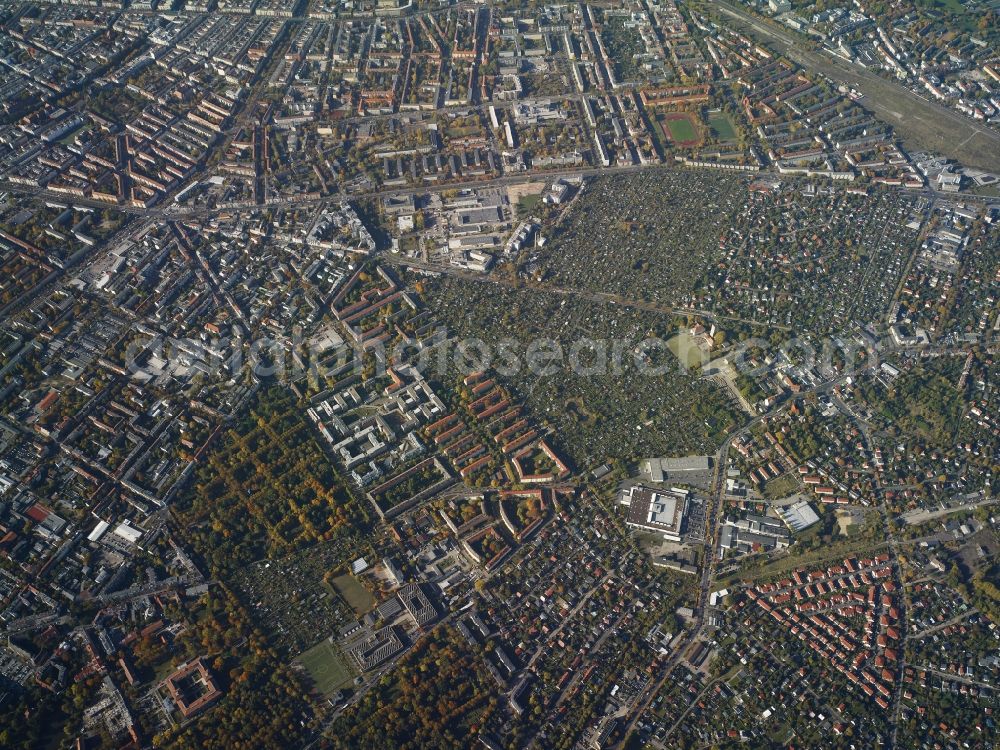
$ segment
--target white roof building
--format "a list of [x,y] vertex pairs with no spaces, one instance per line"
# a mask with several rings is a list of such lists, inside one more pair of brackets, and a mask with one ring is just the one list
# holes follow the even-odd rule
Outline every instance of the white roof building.
[[778,513],[791,531],[798,532],[803,530],[811,526],[819,521],[819,517],[810,505],[807,500],[800,500],[792,505],[784,507],[777,508]]
[[140,529],[130,526],[127,521],[124,521],[115,528],[113,533],[133,545],[137,544],[143,533]]
[[87,537],[88,541],[95,542],[99,541],[100,539],[105,533],[109,527],[109,523],[102,520],[94,528]]

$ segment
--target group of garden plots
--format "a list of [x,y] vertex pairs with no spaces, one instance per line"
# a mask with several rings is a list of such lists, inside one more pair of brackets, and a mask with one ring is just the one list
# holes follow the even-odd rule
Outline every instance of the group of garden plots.
[[990,356],[982,358],[974,358],[969,364],[966,380],[969,390],[966,395],[969,408],[965,411],[957,436],[957,442],[961,450],[974,462],[976,475],[981,476],[985,487],[994,495],[1000,491],[1000,473],[982,474],[986,457],[997,454],[1000,448],[1000,362]]
[[[903,679],[903,697],[899,723],[898,740],[902,746],[918,747],[925,742],[944,747],[953,746],[979,750],[990,750],[996,747],[998,736],[996,717],[1000,711],[1000,699],[993,687],[970,686],[963,680],[953,679],[941,674],[907,666]],[[961,649],[961,643],[954,643],[954,648]]]
[[794,188],[753,189],[723,235],[718,263],[708,273],[695,305],[721,314],[759,322],[793,327],[798,332],[823,333],[842,330],[852,322],[871,323],[880,321],[888,310],[899,279],[915,246],[917,232],[906,225],[915,199],[897,191],[879,190],[870,195],[859,195],[835,186],[810,196]]
[[[356,537],[346,536],[339,539],[311,546],[293,554],[247,565],[234,572],[232,582],[234,589],[251,609],[255,624],[271,636],[274,644],[286,656],[298,654],[313,646],[319,637],[325,639],[362,616],[343,595],[337,595],[326,582],[332,571],[342,570],[361,553]],[[313,654],[317,659],[324,653],[322,648]],[[322,693],[328,686],[316,685]]]
[[588,182],[569,213],[552,234],[546,246],[536,254],[539,276],[561,286],[616,295],[624,299],[670,302],[679,306],[689,304],[702,276],[714,268],[720,253],[720,237],[745,210],[748,199],[747,178],[711,171],[658,171],[627,175],[605,175]]
[[924,668],[959,681],[968,680],[971,686],[992,685],[1000,672],[1000,664],[994,656],[1000,639],[997,629],[986,616],[973,609],[948,618],[937,625],[918,633],[913,633],[907,643],[906,660],[908,664],[918,669]]
[[[565,453],[575,467],[599,466],[610,458],[661,455],[667,452],[708,454],[717,447],[724,433],[738,423],[737,411],[718,384],[694,379],[680,368],[666,346],[645,349],[641,344],[652,335],[666,341],[673,316],[531,288],[509,289],[502,284],[469,282],[448,278],[436,279],[428,292],[440,321],[459,336],[478,337],[514,361],[501,375],[504,383],[531,413],[555,427],[549,445]],[[532,367],[532,341],[553,339],[561,363],[541,372]],[[567,359],[581,343],[594,342],[595,348],[580,351],[580,368]]]
[[790,578],[774,583],[755,585],[746,592],[748,606],[757,608],[831,664],[855,690],[863,693],[883,710],[889,710],[895,685],[900,676],[902,636],[898,586],[893,579],[893,569],[886,553],[871,559],[845,559],[843,563],[807,572],[796,569]]

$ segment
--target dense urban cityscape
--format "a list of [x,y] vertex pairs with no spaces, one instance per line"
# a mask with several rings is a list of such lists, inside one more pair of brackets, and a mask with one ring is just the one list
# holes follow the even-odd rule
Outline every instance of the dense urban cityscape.
[[570,3],[500,0],[0,0],[0,748],[460,748],[992,750],[1000,741],[1000,298],[1000,0],[604,0]]

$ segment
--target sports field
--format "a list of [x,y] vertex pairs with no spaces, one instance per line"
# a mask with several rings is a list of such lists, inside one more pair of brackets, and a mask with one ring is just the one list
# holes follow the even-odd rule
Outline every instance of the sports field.
[[713,136],[719,140],[725,142],[731,142],[736,140],[736,134],[733,125],[727,116],[720,112],[715,112],[710,114],[709,119],[709,123]]
[[689,146],[698,145],[701,141],[693,122],[688,115],[681,113],[672,113],[667,115],[663,119],[663,127],[672,144],[679,146]]
[[335,691],[349,686],[355,675],[354,671],[339,654],[333,644],[325,640],[301,654],[298,659],[312,679],[317,690],[325,695],[329,695]]
[[687,118],[667,120],[667,126],[671,139],[677,142],[684,142],[696,140],[696,133],[692,124]]

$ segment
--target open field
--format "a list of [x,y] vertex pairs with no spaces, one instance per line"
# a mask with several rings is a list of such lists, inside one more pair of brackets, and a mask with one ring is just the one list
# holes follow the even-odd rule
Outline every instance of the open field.
[[507,197],[511,205],[517,207],[517,218],[528,218],[542,200],[542,194],[545,190],[545,182],[527,182],[521,185],[512,185],[507,188]]
[[508,198],[511,205],[518,205],[522,200],[539,197],[546,187],[546,183],[539,181],[533,181],[520,184],[514,184],[507,187]]
[[352,575],[345,574],[333,579],[332,584],[335,590],[359,616],[365,614],[375,606],[375,601],[370,592]]
[[325,638],[323,641],[302,654],[298,659],[314,682],[316,689],[324,695],[328,695],[339,689],[349,686],[354,677],[354,673],[337,651],[334,645]]
[[518,218],[525,218],[531,215],[537,208],[542,200],[541,194],[526,194],[515,204]]
[[683,330],[667,341],[667,345],[670,350],[687,370],[691,370],[699,368],[704,364],[708,356],[693,340],[688,331]]
[[799,486],[799,480],[797,474],[789,472],[768,482],[764,488],[764,496],[769,499],[780,499],[788,496],[795,492]]
[[867,536],[851,536],[842,541],[791,555],[786,554],[780,557],[757,557],[744,566],[731,573],[719,576],[716,582],[720,585],[729,585],[741,580],[768,580],[773,577],[798,568],[806,568],[812,565],[824,564],[832,560],[841,560],[846,557],[872,555],[887,547],[887,543],[876,541]]

